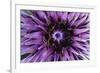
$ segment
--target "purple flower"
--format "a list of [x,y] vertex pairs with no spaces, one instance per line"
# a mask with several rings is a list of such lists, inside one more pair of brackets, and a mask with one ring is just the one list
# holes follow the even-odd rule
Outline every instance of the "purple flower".
[[21,63],[41,62],[62,61],[82,60],[89,60],[89,32],[89,13],[87,12],[71,12],[53,11],[48,11],[30,10],[21,10],[20,13],[21,13],[20,17],[21,31]]

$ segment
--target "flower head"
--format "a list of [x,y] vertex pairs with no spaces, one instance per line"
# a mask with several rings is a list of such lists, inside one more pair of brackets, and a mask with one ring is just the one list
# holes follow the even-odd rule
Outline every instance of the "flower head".
[[21,23],[20,21],[21,27],[21,61],[22,63],[39,62],[56,61],[63,61],[80,60],[88,60],[89,58],[89,13],[85,12],[71,12],[53,11],[47,11],[29,10],[21,10]]

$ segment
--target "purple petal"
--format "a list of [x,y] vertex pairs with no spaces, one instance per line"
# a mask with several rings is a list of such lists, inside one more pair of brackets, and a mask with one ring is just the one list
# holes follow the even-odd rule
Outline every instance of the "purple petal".
[[75,15],[75,13],[73,12],[71,13],[69,13],[68,16],[68,22],[71,22]]
[[26,53],[31,53],[35,52],[38,46],[36,45],[31,46],[29,47],[30,46],[25,46],[21,47],[21,55],[25,54]]
[[40,20],[36,17],[31,15],[31,18],[39,25],[47,25],[45,23]]
[[81,34],[77,37],[87,40],[85,39],[89,39],[89,34],[85,33],[83,34]]
[[67,50],[64,52],[64,58],[62,59],[70,60],[70,57]]
[[77,19],[79,18],[80,14],[81,13],[76,13],[74,17],[73,16],[73,20],[70,22],[70,26],[73,26]]
[[24,45],[22,44],[26,45],[36,45],[37,44],[38,45],[43,43],[42,40],[34,40],[30,39],[32,40],[27,40],[21,44]]
[[89,16],[86,16],[78,20],[73,24],[77,27],[80,25],[82,25],[82,23],[86,23],[87,17]]
[[41,39],[42,37],[42,32],[36,32],[28,34],[27,34],[23,37],[28,38]]
[[48,22],[47,16],[46,16],[45,12],[41,11],[38,11],[37,13],[40,18],[45,21]]
[[74,48],[70,48],[71,52],[77,55],[79,55],[78,51],[74,50]]
[[61,19],[65,21],[66,20],[67,20],[68,13],[66,12],[62,14]]
[[87,32],[85,33],[89,32],[89,29],[88,28],[83,28],[85,29],[75,29],[74,31],[75,35],[82,34],[80,33],[84,33]]
[[48,18],[52,20],[51,21],[55,22],[58,21],[58,17],[56,13],[57,12],[54,12],[50,11],[52,12],[47,12]]
[[74,42],[73,45],[75,47],[78,49],[80,49],[86,51],[87,51],[87,49],[77,42]]
[[84,42],[84,43],[88,40],[77,37],[73,37],[73,40],[76,41]]
[[21,22],[23,22],[25,24],[34,24],[33,19],[32,21],[31,16],[30,18],[26,17],[28,18],[22,17],[21,18]]

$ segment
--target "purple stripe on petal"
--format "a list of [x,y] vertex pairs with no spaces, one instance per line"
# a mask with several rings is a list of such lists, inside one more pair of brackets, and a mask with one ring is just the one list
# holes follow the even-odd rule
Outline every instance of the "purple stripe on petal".
[[37,13],[40,18],[45,21],[48,22],[48,19],[45,13],[46,12],[40,11],[37,12]]
[[63,17],[63,12],[57,12],[58,19],[59,17],[61,20],[62,15]]
[[62,59],[70,60],[70,57],[67,50],[65,50],[64,53],[64,58]]
[[74,42],[73,45],[75,47],[78,49],[80,49],[86,51],[88,50],[77,42]]
[[39,25],[46,25],[46,24],[34,16],[31,15],[31,18]]
[[36,45],[42,44],[42,40],[28,40],[24,42],[24,45],[33,45],[36,44],[34,45],[38,44]]
[[80,15],[80,13],[76,13],[74,17],[72,18],[74,19],[70,22],[70,26],[73,26],[75,22],[76,22]]
[[77,27],[80,25],[81,25],[86,22],[88,16],[86,16],[78,20],[73,24]]
[[68,16],[68,22],[71,22],[75,15],[75,13],[73,12],[71,13],[69,13]]
[[62,14],[61,19],[65,21],[67,21],[67,19],[68,13],[66,12]]
[[30,62],[34,62],[38,61],[38,59],[41,53],[40,52],[39,50],[38,52],[37,52],[33,55],[32,55],[28,61]]
[[84,39],[78,37],[74,37],[73,40],[76,41],[84,42],[84,43],[88,40]]
[[32,21],[31,17],[29,18],[21,17],[21,22],[25,23],[23,24],[28,24],[29,25],[34,24],[33,19]]
[[85,33],[89,32],[89,29],[88,28],[83,28],[85,29],[75,29],[74,31],[75,35],[82,34],[80,33],[84,33],[87,32]]
[[75,48],[70,48],[72,53],[73,53],[77,55],[79,55],[79,52],[75,50],[73,49]]
[[24,36],[25,38],[29,38],[40,39],[42,38],[42,32],[33,32],[35,33],[31,33]]
[[34,53],[37,49],[38,45],[34,45],[32,46],[28,47],[30,46],[22,46],[21,49],[21,53],[22,55],[26,53]]
[[58,17],[56,13],[57,12],[50,11],[52,12],[47,12],[48,17],[51,21],[55,22],[58,21]]
[[71,51],[70,53],[70,60],[74,60],[74,57]]
[[36,25],[24,24],[22,24],[21,27],[23,30],[26,29],[24,30],[29,32],[32,31],[40,31],[42,29]]
[[85,54],[84,56],[82,52],[80,52],[80,56],[83,57],[84,60],[88,60],[88,58],[87,58]]
[[85,33],[84,34],[80,34],[79,37],[80,38],[85,39],[89,39],[89,34]]
[[46,61],[46,59],[47,59],[49,55],[52,55],[50,54],[54,51],[47,49],[49,50],[45,49],[42,54],[41,56],[41,60],[39,61]]
[[59,55],[59,54],[54,53],[54,54],[53,58],[54,56],[54,61],[58,61],[60,56]]
[[21,63],[27,63],[28,61],[28,64],[31,57],[32,57],[31,54],[25,58],[22,60],[21,59]]

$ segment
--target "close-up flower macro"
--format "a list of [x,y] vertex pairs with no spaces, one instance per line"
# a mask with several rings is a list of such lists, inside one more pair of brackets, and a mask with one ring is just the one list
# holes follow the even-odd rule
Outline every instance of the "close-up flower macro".
[[61,11],[54,11],[30,10],[21,9],[20,12],[20,27],[21,25],[20,31],[21,35],[20,36],[21,39],[20,44],[20,57],[21,63],[26,63],[39,62],[43,62],[68,61],[88,60],[90,59],[90,18],[89,20],[90,15],[89,12],[79,12]]

